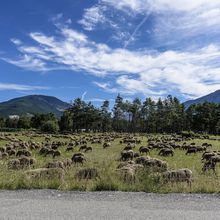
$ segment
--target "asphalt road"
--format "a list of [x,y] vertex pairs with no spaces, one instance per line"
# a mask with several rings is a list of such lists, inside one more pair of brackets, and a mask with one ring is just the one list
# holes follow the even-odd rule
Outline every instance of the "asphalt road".
[[62,192],[50,190],[37,190],[23,191],[0,191],[0,220],[45,220],[49,219],[54,220],[65,220],[69,219],[86,220],[112,219],[116,220],[123,219],[129,220],[150,219],[164,219],[185,220],[183,219],[201,220],[205,219],[210,220],[215,220],[220,219],[220,195],[182,194],[171,194],[163,195],[140,193],[106,192]]

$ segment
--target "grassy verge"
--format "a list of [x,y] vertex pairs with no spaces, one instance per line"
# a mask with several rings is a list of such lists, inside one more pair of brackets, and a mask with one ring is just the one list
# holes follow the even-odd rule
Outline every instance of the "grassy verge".
[[[125,145],[119,143],[120,139],[116,139],[109,148],[103,149],[101,144],[92,144],[93,150],[91,153],[86,153],[87,162],[82,166],[73,166],[69,169],[65,171],[64,179],[61,180],[55,176],[51,176],[50,178],[29,178],[25,173],[29,168],[18,170],[9,170],[7,167],[7,163],[9,159],[0,160],[0,189],[50,189],[69,190],[92,191],[105,191],[109,190],[114,191],[138,191],[160,193],[168,193],[172,192],[179,193],[220,193],[220,178],[219,180],[220,171],[219,164],[217,168],[217,175],[214,175],[212,172],[202,173],[201,153],[189,155],[185,155],[185,151],[176,149],[173,157],[164,157],[158,156],[158,150],[152,150],[149,156],[158,158],[167,161],[169,169],[188,168],[192,170],[193,174],[193,181],[191,189],[186,183],[166,184],[161,184],[156,175],[152,175],[152,171],[146,170],[138,172],[135,183],[128,183],[124,182],[120,174],[116,172],[117,165],[119,164],[118,160],[121,152]],[[87,168],[97,168],[99,173],[99,178],[91,180],[83,180],[79,181],[75,177],[76,172],[82,168]],[[51,157],[44,157],[39,155],[37,150],[32,150],[32,156],[38,161],[33,168],[39,168],[45,166],[46,163],[53,160]],[[67,158],[71,158],[74,152],[78,152],[78,148],[71,152],[66,152],[64,146],[59,149],[62,152],[61,157],[57,159],[60,160]],[[220,150],[220,145],[219,141],[211,141],[207,141],[213,145],[213,150]],[[136,152],[141,145],[147,145],[147,140],[144,136],[142,144],[136,146],[135,150]],[[30,138],[24,135],[20,135],[17,137],[27,142]],[[37,137],[32,140],[38,142],[42,142],[45,138]],[[195,139],[194,142],[201,145],[205,140]],[[55,141],[67,141],[64,139],[52,138]],[[0,146],[5,146],[6,141],[0,141]]]

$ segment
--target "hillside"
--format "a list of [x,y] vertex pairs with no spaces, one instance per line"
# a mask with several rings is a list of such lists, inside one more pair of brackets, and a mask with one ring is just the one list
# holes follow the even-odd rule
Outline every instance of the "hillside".
[[60,100],[55,97],[50,96],[38,95],[31,95],[22,97],[12,99],[8,101],[0,103],[0,116],[2,117],[6,117],[10,115],[20,115],[18,116],[40,113],[48,113],[52,112],[53,113],[58,117],[62,115],[62,112],[70,106],[69,104],[64,102]]
[[210,102],[216,103],[220,103],[220,90],[218,90],[214,92],[207,95],[194,100],[191,100],[184,102],[185,107],[188,108],[190,105],[195,104],[204,103],[205,101]]

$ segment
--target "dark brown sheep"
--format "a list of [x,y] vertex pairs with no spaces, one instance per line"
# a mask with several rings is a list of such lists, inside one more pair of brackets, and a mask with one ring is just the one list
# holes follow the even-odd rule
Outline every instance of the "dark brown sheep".
[[144,154],[144,153],[148,154],[150,151],[151,150],[147,147],[141,146],[139,149],[140,154]]
[[134,156],[134,152],[131,150],[127,150],[129,151],[123,151],[121,152],[121,156],[120,160],[125,161],[129,160],[133,160]]
[[159,151],[158,155],[165,156],[173,156],[174,155],[174,151],[170,148],[163,148]]

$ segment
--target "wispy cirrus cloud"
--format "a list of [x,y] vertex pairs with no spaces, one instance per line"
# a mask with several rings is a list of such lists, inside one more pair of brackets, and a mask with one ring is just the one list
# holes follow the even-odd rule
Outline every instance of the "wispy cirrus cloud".
[[37,71],[56,69],[62,68],[75,71],[79,70],[83,70],[97,77],[105,78],[112,77],[110,83],[102,83],[102,79],[94,84],[108,92],[119,92],[127,94],[135,94],[140,93],[146,96],[150,95],[155,96],[163,96],[175,90],[178,94],[183,94],[187,97],[197,97],[217,89],[220,87],[220,67],[219,63],[220,55],[220,48],[216,45],[212,45],[191,51],[174,51],[170,50],[166,52],[142,50],[133,51],[119,48],[113,49],[105,44],[101,44],[90,41],[86,35],[70,28],[63,26],[59,31],[59,35],[53,36],[48,36],[42,33],[31,33],[30,38],[34,41],[35,47],[31,45],[16,45],[21,54],[16,61],[8,58],[4,60],[20,67]]
[[104,14],[106,10],[106,7],[102,5],[96,5],[90,8],[86,9],[85,8],[84,14],[82,19],[77,22],[82,25],[84,29],[88,31],[92,31],[98,24],[103,24],[107,22],[107,19],[105,15]]
[[27,91],[42,90],[47,90],[51,88],[47,87],[40,86],[24,85],[20,84],[6,83],[0,83],[0,91],[8,90],[23,91]]
[[[220,32],[220,0],[214,0],[210,2],[203,0],[196,0],[194,1],[186,0],[183,5],[183,0],[124,0],[120,1],[112,0],[99,0],[98,3],[90,8],[84,10],[84,14],[79,22],[82,26],[83,30],[81,31],[70,28],[71,22],[64,22],[63,24],[58,20],[64,16],[60,14],[53,20],[56,24],[56,28],[55,33],[50,35],[40,32],[33,32],[28,35],[33,43],[29,44],[24,43],[20,40],[15,38],[11,40],[19,52],[18,56],[14,58],[1,58],[7,62],[25,69],[36,71],[46,71],[63,69],[82,72],[83,71],[96,77],[94,85],[103,90],[110,93],[120,93],[129,95],[142,94],[146,96],[161,97],[174,92],[187,98],[197,97],[211,92],[220,88],[220,53],[219,40],[213,41]],[[106,43],[98,43],[92,40],[86,35],[87,31],[95,31],[98,25],[102,25],[107,28],[112,28],[113,35],[111,37],[123,41],[121,47],[112,47]],[[136,42],[139,35],[146,36],[154,43],[152,47],[136,47],[129,50],[131,42]],[[192,42],[200,36],[201,41]],[[135,20],[136,22],[130,25],[130,20]],[[208,39],[204,39],[208,31],[209,35]],[[151,21],[150,27],[146,24]],[[158,50],[158,46],[164,47]],[[140,40],[144,41],[145,37]]]

